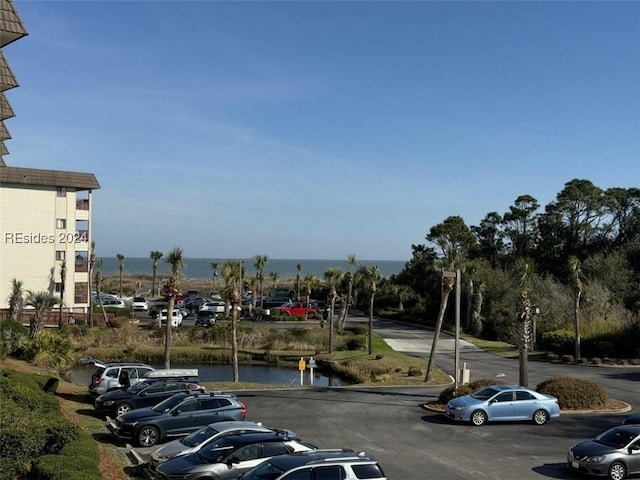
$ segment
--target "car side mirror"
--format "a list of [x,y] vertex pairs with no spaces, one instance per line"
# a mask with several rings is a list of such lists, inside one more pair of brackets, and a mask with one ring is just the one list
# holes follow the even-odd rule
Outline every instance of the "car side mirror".
[[180,409],[176,409],[171,412],[171,414],[174,416],[180,415],[181,411]]
[[234,457],[230,457],[227,461],[227,464],[228,468],[232,468],[233,466],[233,464],[239,463],[239,458],[235,456],[232,456]]
[[636,444],[631,445],[628,450],[629,454],[630,454],[634,451],[640,451],[640,444],[636,443]]

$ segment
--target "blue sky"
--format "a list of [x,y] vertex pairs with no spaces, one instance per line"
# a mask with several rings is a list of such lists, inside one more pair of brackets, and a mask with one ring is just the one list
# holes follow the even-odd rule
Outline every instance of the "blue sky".
[[150,251],[182,247],[187,257],[248,258],[258,254],[290,259],[341,259],[352,253],[360,260],[405,260],[411,257],[411,245],[423,243],[430,228],[452,215],[461,215],[469,226],[476,225],[492,210],[503,214],[521,193],[534,196],[544,207],[574,178],[588,179],[601,188],[640,186],[640,2],[373,1],[50,1],[14,0],[30,35],[3,50],[21,86],[6,93],[17,117],[5,121],[10,132],[8,166],[94,172],[102,188],[94,192],[93,233],[98,255],[148,256]]

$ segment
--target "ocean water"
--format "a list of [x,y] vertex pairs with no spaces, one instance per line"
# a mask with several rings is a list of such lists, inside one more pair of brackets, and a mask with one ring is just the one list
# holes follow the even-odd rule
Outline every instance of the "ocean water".
[[[341,268],[345,273],[350,268],[345,260],[304,260],[282,259],[269,259],[265,269],[267,277],[271,272],[277,272],[280,279],[295,278],[297,274],[297,264],[301,265],[301,277],[311,274],[318,278],[323,278],[326,269],[332,267]],[[240,260],[234,259],[187,258],[181,273],[191,279],[213,278],[212,262],[218,263],[218,278],[221,278],[222,267],[226,261]],[[125,275],[153,275],[153,262],[151,258],[137,257],[125,258],[123,271]],[[404,268],[406,261],[380,260],[382,261],[369,260],[367,261],[358,261],[355,267],[377,265],[382,276],[387,278],[398,273]],[[102,262],[102,274],[107,277],[119,275],[119,260],[114,257],[98,257]],[[158,262],[158,275],[168,275],[170,271],[169,265],[162,257]],[[253,265],[254,259],[244,259],[245,271],[248,275],[255,275],[255,269]]]

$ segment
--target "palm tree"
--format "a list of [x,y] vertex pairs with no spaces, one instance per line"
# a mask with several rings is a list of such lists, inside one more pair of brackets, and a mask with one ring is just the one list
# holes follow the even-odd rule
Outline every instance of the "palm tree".
[[25,302],[25,306],[33,307],[35,311],[33,316],[30,319],[30,329],[29,338],[32,339],[44,328],[44,315],[59,303],[60,299],[47,291],[43,291],[37,292],[27,291],[27,296]]
[[179,247],[175,247],[168,252],[165,258],[166,262],[170,265],[171,275],[165,285],[165,295],[167,299],[167,318],[165,334],[165,368],[170,370],[170,360],[171,334],[173,314],[175,303],[175,298],[179,292],[179,271],[184,265],[183,250]]
[[279,273],[277,272],[271,272],[270,271],[269,276],[273,283],[273,289],[274,291],[277,287],[277,282],[279,278]]
[[569,265],[573,281],[574,301],[574,317],[575,339],[575,359],[578,360],[581,356],[581,345],[580,322],[580,303],[582,292],[581,269],[580,261],[575,257],[571,257],[569,260]]
[[254,258],[254,267],[256,271],[256,275],[259,282],[260,296],[260,308],[263,309],[264,289],[264,275],[266,266],[268,262],[268,257],[265,255],[256,255]]
[[103,320],[106,324],[107,320],[106,313],[104,306],[102,303],[100,295],[100,289],[101,283],[103,278],[101,270],[102,266],[102,258],[96,260],[96,266],[99,270],[96,272],[95,279],[97,299],[102,311],[103,316]]
[[335,267],[330,267],[325,270],[324,275],[325,282],[329,288],[330,308],[329,313],[329,353],[333,353],[333,341],[334,333],[333,322],[335,303],[337,295],[336,286],[341,282],[343,275],[342,269]]
[[22,309],[24,301],[23,296],[23,282],[18,280],[14,278],[11,282],[11,293],[8,300],[9,306],[7,317],[17,321],[20,313]]
[[124,260],[125,258],[123,254],[118,253],[116,256],[119,262],[119,296],[122,297],[123,293],[122,285],[123,283],[123,278]]
[[381,275],[377,265],[368,266],[361,266],[358,270],[357,275],[366,286],[369,292],[369,313],[368,352],[371,356],[373,352],[373,326],[374,304],[375,295],[377,288],[377,283],[381,280]]
[[238,347],[237,334],[238,312],[241,300],[238,286],[241,280],[241,274],[242,266],[240,261],[229,261],[224,264],[222,272],[225,280],[225,296],[227,297],[232,309],[232,352],[233,374],[233,382],[239,382],[238,359]]
[[88,259],[88,322],[90,327],[93,327],[93,300],[91,280],[92,280],[92,272],[96,261],[95,250],[95,241],[90,242],[90,247]]
[[296,268],[297,271],[296,276],[296,301],[300,301],[300,291],[301,275],[302,265],[299,263],[297,263]]
[[315,278],[313,274],[307,274],[304,278],[304,283],[306,287],[306,306],[307,306],[305,310],[305,322],[308,318],[308,311],[311,294],[312,290],[312,286],[315,280]]
[[512,273],[519,289],[517,312],[516,335],[518,344],[519,356],[519,384],[524,387],[528,387],[528,347],[531,340],[533,308],[532,310],[531,290],[537,280],[534,272],[532,263],[526,259],[521,258],[517,260]]
[[354,279],[354,274],[353,270],[356,265],[356,258],[354,254],[349,254],[347,257],[347,262],[349,269],[345,275],[348,284],[347,299],[343,306],[342,313],[340,321],[339,330],[341,332],[343,331],[345,326],[349,308],[351,303],[353,287]]
[[60,298],[61,300],[59,304],[59,311],[58,328],[62,328],[63,322],[63,313],[64,297],[66,282],[66,260],[62,260],[60,267],[60,275],[61,279],[60,288]]
[[443,270],[442,277],[441,302],[438,315],[429,359],[425,378],[425,382],[429,382],[431,378],[432,365],[434,364],[437,350],[437,345],[446,309],[449,296],[455,285],[455,276],[451,276],[445,275]]
[[156,279],[158,267],[158,261],[163,257],[163,253],[159,251],[150,251],[150,257],[153,261],[153,267],[152,265],[153,271],[152,282],[151,295],[153,298],[156,294]]
[[215,262],[210,262],[210,266],[212,270],[212,274],[213,290],[216,290],[216,282],[218,274],[217,271],[219,267],[219,263]]

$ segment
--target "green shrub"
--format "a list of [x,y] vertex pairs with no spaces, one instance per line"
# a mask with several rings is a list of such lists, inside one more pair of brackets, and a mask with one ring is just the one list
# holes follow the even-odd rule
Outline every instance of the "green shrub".
[[349,351],[355,351],[365,349],[367,344],[367,340],[366,337],[358,336],[352,336],[346,340],[345,345],[345,349]]
[[0,359],[6,358],[9,355],[18,351],[25,343],[27,341],[29,332],[23,325],[12,319],[5,319],[0,322]]
[[101,480],[101,475],[99,469],[99,456],[92,438],[86,433],[81,433],[76,439],[70,442],[56,455],[51,454],[42,456],[35,460],[32,470],[35,478],[46,480]]
[[344,332],[349,332],[355,335],[362,336],[367,336],[369,331],[368,326],[360,325],[351,325],[344,328]]
[[593,382],[582,379],[570,377],[554,377],[537,384],[536,391],[556,397],[560,405],[561,409],[589,409],[602,407],[608,399],[608,394],[601,386]]
[[485,379],[479,379],[469,383],[468,386],[474,391],[478,390],[485,387],[495,385],[504,385],[505,382],[495,379],[483,378]]
[[542,334],[539,346],[541,349],[550,351],[559,355],[569,354],[574,351],[575,338],[574,333],[568,330],[557,330],[553,331],[549,331]]
[[27,478],[26,475],[28,471],[28,467],[26,462],[13,458],[2,456],[0,459],[0,480],[13,480],[21,478]]
[[421,368],[413,366],[409,367],[407,374],[410,377],[418,377],[423,375]]

